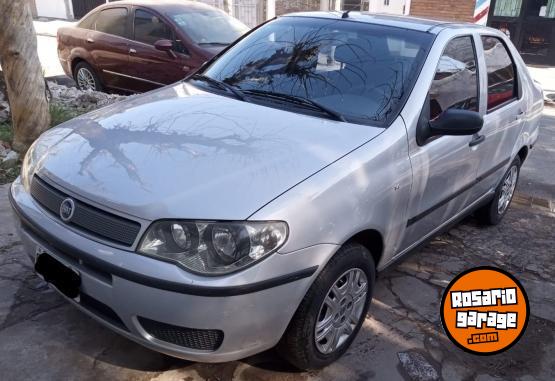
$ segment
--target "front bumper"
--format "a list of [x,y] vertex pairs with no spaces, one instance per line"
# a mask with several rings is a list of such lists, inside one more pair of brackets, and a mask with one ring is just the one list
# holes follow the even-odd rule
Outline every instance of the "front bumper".
[[[10,198],[23,244],[32,261],[39,252],[45,251],[64,264],[77,270],[81,275],[81,292],[84,297],[79,300],[68,299],[79,308],[113,330],[147,347],[169,355],[194,361],[219,362],[236,360],[268,349],[276,345],[319,270],[337,249],[336,245],[318,245],[287,254],[275,254],[256,265],[238,273],[223,277],[202,277],[188,273],[174,265],[108,246],[85,237],[67,228],[36,204],[17,180],[11,187]],[[223,332],[223,339],[216,350],[194,349],[159,339],[144,327],[144,319],[191,330],[217,330]]]

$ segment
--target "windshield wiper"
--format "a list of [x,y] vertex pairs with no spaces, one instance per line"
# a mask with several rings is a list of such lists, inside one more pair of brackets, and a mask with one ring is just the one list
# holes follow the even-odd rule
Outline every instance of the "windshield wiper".
[[227,42],[201,42],[197,44],[200,45],[221,45],[226,46],[231,44]]
[[230,92],[237,98],[242,101],[246,101],[246,98],[242,91],[233,86],[228,84],[224,82],[208,76],[201,74],[196,74],[191,77],[192,79],[206,82],[216,86],[223,90]]
[[346,118],[340,113],[314,100],[298,96],[268,91],[264,90],[251,89],[242,91],[245,93],[259,95],[277,99],[284,100],[297,104],[302,105],[309,106],[325,113],[332,117],[336,120],[344,122],[347,122]]

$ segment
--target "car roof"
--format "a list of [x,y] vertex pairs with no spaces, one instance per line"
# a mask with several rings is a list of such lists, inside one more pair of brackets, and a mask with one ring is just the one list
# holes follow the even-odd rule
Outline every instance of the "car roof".
[[[368,12],[350,11],[346,20],[381,25],[392,26],[407,29],[435,33],[439,33],[442,29],[449,28],[478,28],[487,29],[483,26],[470,23],[445,21],[421,18],[409,16],[401,16],[388,14],[372,13]],[[337,11],[318,11],[316,12],[298,12],[285,15],[283,17],[305,17],[335,19],[341,19],[345,12]]]
[[183,10],[185,8],[189,10],[198,9],[198,10],[217,9],[213,7],[198,1],[178,0],[121,0],[123,1],[111,2],[103,5],[98,8],[115,7],[125,5],[143,6],[155,9],[160,12],[167,13],[171,13]]

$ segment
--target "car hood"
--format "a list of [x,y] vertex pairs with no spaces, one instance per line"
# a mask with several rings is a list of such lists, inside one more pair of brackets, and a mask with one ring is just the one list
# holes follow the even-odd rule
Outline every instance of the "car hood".
[[246,219],[257,210],[287,190],[382,132],[381,128],[345,123],[284,111],[205,92],[183,82],[112,105],[67,122],[43,135],[37,143],[46,152],[39,161],[35,173],[48,178],[67,190],[101,205],[144,219],[177,218],[230,220]]

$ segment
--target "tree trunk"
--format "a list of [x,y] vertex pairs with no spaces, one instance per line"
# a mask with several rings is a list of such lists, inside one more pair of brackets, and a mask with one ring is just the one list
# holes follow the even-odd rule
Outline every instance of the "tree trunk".
[[223,0],[223,7],[225,12],[230,15],[232,14],[231,6],[230,2],[232,2],[229,0]]
[[12,147],[23,155],[38,136],[49,127],[50,121],[49,108],[46,96],[45,85],[43,74],[37,51],[37,42],[33,25],[29,0],[0,0],[0,63],[4,75],[11,112],[14,137]]

